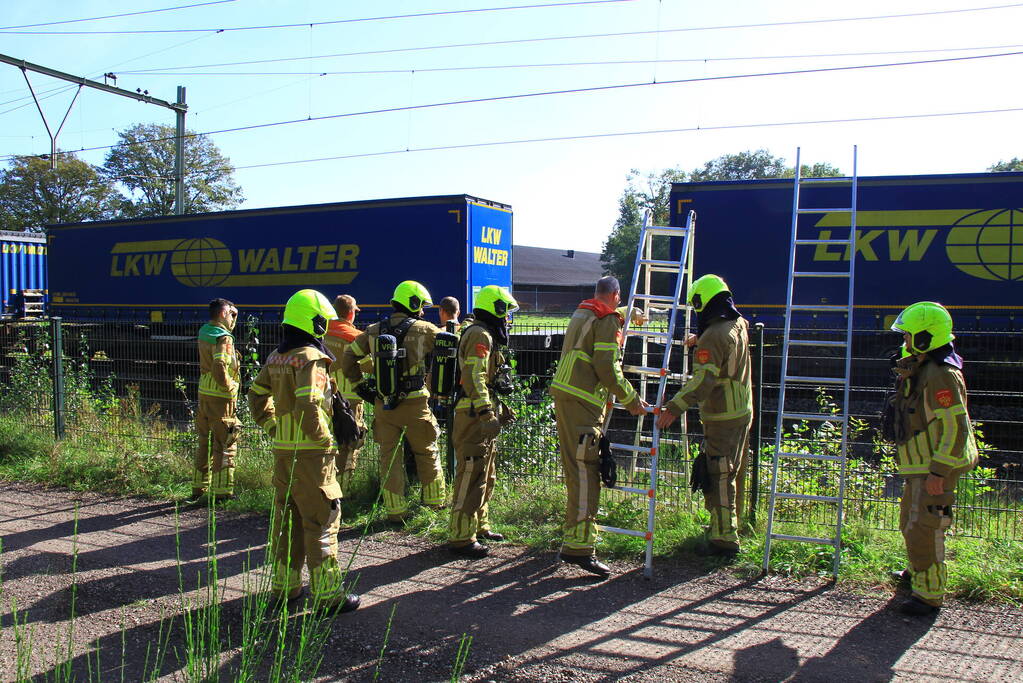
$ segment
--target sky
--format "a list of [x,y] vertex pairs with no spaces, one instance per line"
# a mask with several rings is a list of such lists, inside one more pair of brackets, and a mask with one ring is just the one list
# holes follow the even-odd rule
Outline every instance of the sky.
[[[618,214],[618,201],[631,168],[644,174],[670,167],[696,168],[723,154],[763,148],[792,162],[799,146],[804,164],[824,160],[851,174],[853,145],[858,145],[858,175],[980,172],[999,160],[1023,156],[1023,97],[1018,84],[1023,65],[1023,2],[920,0],[844,3],[796,0],[705,2],[685,0],[438,0],[365,2],[248,0],[39,0],[0,3],[0,53],[91,79],[114,72],[117,86],[173,101],[179,84],[187,87],[188,129],[207,133],[235,165],[247,208],[463,193],[512,205],[516,244],[599,252]],[[172,111],[85,88],[74,102],[59,137],[59,146],[99,165],[121,130],[140,122],[174,124]],[[0,63],[0,165],[12,155],[47,153],[50,142],[19,68]],[[76,88],[40,74],[28,74],[52,128],[59,126]],[[926,62],[871,68],[837,69],[903,62]],[[93,20],[98,16],[177,9]],[[217,132],[284,121],[295,123]]]

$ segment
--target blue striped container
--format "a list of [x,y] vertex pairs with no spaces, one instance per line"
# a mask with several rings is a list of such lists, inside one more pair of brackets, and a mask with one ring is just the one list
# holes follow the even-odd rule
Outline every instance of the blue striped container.
[[0,292],[2,292],[2,306],[0,312],[5,316],[18,315],[22,291],[27,290],[42,290],[47,294],[47,240],[45,236],[37,233],[27,233],[0,231]]

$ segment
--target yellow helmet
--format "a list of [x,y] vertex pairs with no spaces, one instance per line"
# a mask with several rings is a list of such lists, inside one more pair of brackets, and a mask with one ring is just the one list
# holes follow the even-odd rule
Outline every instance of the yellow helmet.
[[955,338],[952,332],[952,319],[946,308],[937,302],[918,302],[909,306],[901,312],[892,325],[891,330],[906,333],[910,336],[910,342],[906,345],[911,353],[922,353],[936,349],[949,343]]
[[408,280],[400,283],[395,289],[391,301],[402,306],[413,314],[419,313],[424,308],[432,307],[433,303],[429,292],[423,285],[415,281]]
[[337,315],[333,306],[323,294],[315,290],[305,289],[297,292],[290,297],[285,307],[283,324],[287,324],[304,331],[318,338],[323,337],[326,332],[328,321],[336,319]]
[[719,276],[712,274],[706,274],[696,280],[691,284],[687,294],[687,302],[690,303],[697,312],[701,312],[713,297],[723,292],[731,292],[723,279]]
[[485,311],[499,318],[503,318],[519,309],[517,302],[511,293],[505,288],[495,285],[489,285],[484,287],[476,294],[473,308]]

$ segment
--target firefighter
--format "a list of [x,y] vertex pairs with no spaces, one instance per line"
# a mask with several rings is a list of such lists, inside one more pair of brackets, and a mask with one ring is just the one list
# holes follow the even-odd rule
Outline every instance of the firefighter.
[[[437,451],[438,425],[428,405],[429,393],[425,383],[426,363],[433,350],[435,337],[439,330],[432,324],[421,319],[424,309],[433,305],[429,293],[423,285],[414,281],[404,281],[395,288],[391,302],[393,311],[388,319],[372,325],[346,347],[340,359],[341,372],[363,399],[374,403],[373,434],[379,448],[382,495],[388,521],[402,523],[408,517],[408,501],[405,493],[406,476],[399,448],[402,435],[406,437],[413,451],[424,504],[437,509],[443,507],[445,499],[445,482]],[[386,369],[378,342],[382,333],[394,336],[398,343],[394,393],[383,395],[379,392],[381,375]],[[365,376],[359,362],[370,357],[375,375]]]
[[615,310],[621,300],[619,282],[613,277],[607,276],[597,281],[594,298],[583,301],[572,316],[565,334],[564,345],[551,386],[562,462],[568,495],[560,559],[601,577],[610,576],[610,568],[595,557],[597,535],[596,516],[598,508],[601,481],[599,474],[599,443],[610,393],[633,415],[643,415],[650,408],[623,376],[619,362],[623,340],[623,317]]
[[254,421],[273,438],[274,463],[272,477],[275,494],[270,542],[273,565],[271,575],[272,590],[279,600],[296,600],[302,593],[301,569],[304,559],[309,571],[310,590],[314,609],[337,612],[351,611],[359,606],[360,598],[347,590],[337,556],[337,534],[339,530],[342,492],[336,478],[336,448],[332,431],[332,386],[328,372],[333,356],[322,340],[328,328],[328,321],[336,318],[335,310],[321,293],[308,289],[296,292],[285,306],[281,343],[270,355],[247,394]]
[[236,454],[239,423],[236,417],[237,396],[240,384],[240,362],[234,346],[233,330],[239,313],[233,303],[219,297],[209,302],[209,322],[201,327],[198,334],[198,348],[200,371],[198,410],[196,416],[196,430],[199,444],[194,463],[191,500],[197,503],[206,492],[216,501],[233,497],[234,475],[234,458]]
[[[360,333],[353,323],[356,315],[360,310],[355,299],[349,295],[339,295],[334,299],[333,306],[338,318],[329,322],[324,342],[336,359],[340,359],[345,349]],[[358,453],[363,444],[362,440],[353,443],[341,445],[336,460],[338,480],[343,492],[347,492],[357,464]],[[364,412],[363,400],[355,393],[351,384],[341,372],[339,360],[335,360],[330,367],[330,376],[338,390],[349,402],[359,427],[364,428],[363,418]]]
[[752,414],[751,369],[747,321],[738,313],[726,282],[717,275],[707,274],[692,282],[686,298],[697,313],[697,335],[689,335],[685,345],[695,346],[692,377],[660,412],[656,423],[661,430],[670,426],[690,407],[699,406],[704,436],[703,451],[700,456],[706,465],[707,479],[704,483],[704,504],[710,514],[709,547],[702,552],[731,559],[739,550],[738,530],[745,493],[744,479]]
[[499,399],[500,392],[510,389],[510,377],[504,377],[505,387],[496,386],[494,381],[502,381],[498,374],[508,371],[502,348],[508,345],[508,315],[519,309],[516,300],[505,288],[489,284],[477,293],[474,306],[474,323],[462,332],[459,342],[457,357],[461,377],[459,397],[455,406],[454,426],[451,435],[454,444],[456,468],[448,536],[449,548],[456,554],[476,559],[486,557],[489,548],[477,540],[503,541],[505,536],[490,529],[488,506],[496,481],[496,441],[502,422],[501,416],[508,418],[510,411]]
[[438,307],[440,324],[440,328],[445,331],[454,332],[459,331],[460,304],[457,298],[448,296],[440,300]]
[[911,586],[911,597],[899,606],[900,611],[910,616],[926,616],[936,613],[942,605],[947,582],[944,536],[951,524],[956,485],[960,477],[978,464],[978,452],[967,408],[967,393],[962,371],[963,360],[954,350],[951,317],[942,305],[932,302],[918,302],[902,310],[890,329],[903,333],[905,354],[895,365],[896,381],[895,415],[898,471],[905,481],[900,506],[900,528],[906,544],[909,566],[895,575]]

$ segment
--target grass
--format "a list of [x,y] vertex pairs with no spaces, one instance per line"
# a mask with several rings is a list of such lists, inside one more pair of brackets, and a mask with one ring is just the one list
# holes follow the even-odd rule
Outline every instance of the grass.
[[[0,479],[31,481],[68,488],[182,500],[190,491],[190,460],[178,444],[179,437],[158,428],[146,432],[133,420],[117,420],[105,431],[95,428],[59,442],[40,429],[26,429],[24,417],[0,415]],[[1023,605],[1023,542],[948,536],[949,593],[961,599]],[[538,478],[530,482],[500,478],[490,507],[494,526],[517,544],[538,550],[554,551],[560,543],[566,493],[558,481]],[[888,571],[904,565],[905,555],[900,534],[872,529],[863,520],[850,516],[844,530],[841,580],[851,587],[889,586]],[[270,455],[258,445],[244,449],[237,461],[236,498],[223,507],[240,512],[269,513],[274,495],[269,481]],[[695,550],[701,543],[707,517],[704,511],[664,505],[659,508],[654,548],[655,556],[666,557]],[[378,510],[378,480],[371,468],[376,459],[371,443],[362,457],[363,464],[343,505],[343,522],[370,533],[388,528]],[[791,542],[776,542],[772,549],[771,572],[793,576],[831,575],[831,548]],[[632,498],[603,496],[600,523],[625,528],[645,528],[646,507]],[[448,513],[413,504],[406,531],[436,543],[444,543],[447,535]],[[747,576],[757,575],[761,569],[765,516],[761,513],[757,527],[749,530],[733,570]],[[642,562],[644,540],[605,532],[599,550],[601,556]],[[993,539],[1005,522],[994,512],[985,520]],[[814,529],[790,526],[785,531],[813,535]]]

